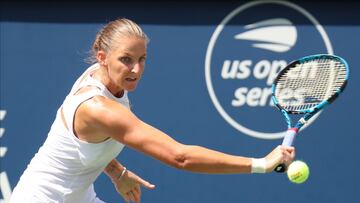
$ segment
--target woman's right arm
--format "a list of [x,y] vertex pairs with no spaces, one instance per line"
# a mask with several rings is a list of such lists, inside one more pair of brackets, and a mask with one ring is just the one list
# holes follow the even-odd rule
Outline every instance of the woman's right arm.
[[[124,144],[156,159],[176,168],[201,173],[219,173],[223,174],[234,173],[248,173],[252,172],[253,159],[246,157],[232,155],[205,148],[200,146],[186,145],[179,143],[163,132],[152,126],[142,121],[138,118],[129,110],[119,103],[103,97],[97,96],[81,105],[78,110],[77,114],[80,115],[82,121],[86,123],[86,132],[106,135]],[[288,147],[278,146],[263,160],[266,160],[265,171],[270,172],[280,163],[285,163],[289,164],[295,156],[295,151],[293,147]]]

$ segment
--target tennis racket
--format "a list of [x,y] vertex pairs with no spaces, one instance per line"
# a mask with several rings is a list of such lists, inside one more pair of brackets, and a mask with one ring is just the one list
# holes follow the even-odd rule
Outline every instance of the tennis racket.
[[[318,54],[304,57],[292,62],[279,72],[272,86],[272,99],[277,108],[279,109],[285,118],[288,128],[287,132],[283,139],[282,145],[287,146],[293,146],[295,138],[299,131],[307,122],[311,118],[324,108],[333,102],[345,88],[349,75],[349,68],[347,62],[342,58],[338,56],[325,54]],[[285,164],[279,164],[274,170],[277,172],[285,172],[286,168]],[[294,115],[294,117],[301,117],[295,125],[292,125],[292,121],[289,115]]]

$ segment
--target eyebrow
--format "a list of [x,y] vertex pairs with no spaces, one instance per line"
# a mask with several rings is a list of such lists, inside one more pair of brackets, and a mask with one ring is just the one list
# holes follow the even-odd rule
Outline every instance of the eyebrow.
[[[129,53],[129,52],[124,51],[123,54],[124,55],[130,56],[134,56],[134,55]],[[146,52],[145,54],[141,55],[141,57],[147,56]]]

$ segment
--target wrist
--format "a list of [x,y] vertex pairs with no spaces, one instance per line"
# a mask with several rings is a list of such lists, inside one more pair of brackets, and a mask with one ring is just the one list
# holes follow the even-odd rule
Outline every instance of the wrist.
[[105,167],[104,171],[109,177],[113,182],[117,180],[121,175],[123,172],[123,176],[124,175],[126,171],[124,166],[119,163],[119,162],[114,159]]
[[120,181],[125,175],[127,171],[127,168],[125,167],[123,167],[123,169],[119,175],[118,173],[118,177],[117,175],[116,180],[119,180]]
[[266,159],[264,158],[252,158],[251,173],[265,173],[266,171]]

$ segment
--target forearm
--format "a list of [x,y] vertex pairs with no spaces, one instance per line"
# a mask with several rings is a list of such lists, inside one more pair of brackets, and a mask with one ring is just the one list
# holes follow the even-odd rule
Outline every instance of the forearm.
[[245,157],[231,155],[198,146],[184,146],[183,152],[181,156],[177,158],[179,163],[180,168],[191,171],[195,172],[204,173],[222,174],[239,173],[251,173],[252,159]]
[[114,159],[105,167],[104,172],[106,174],[113,180],[118,179],[122,172],[124,171],[125,167],[120,164],[116,159]]

